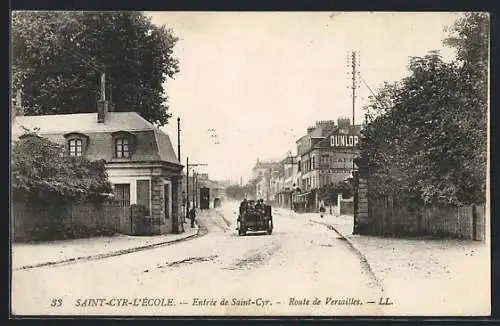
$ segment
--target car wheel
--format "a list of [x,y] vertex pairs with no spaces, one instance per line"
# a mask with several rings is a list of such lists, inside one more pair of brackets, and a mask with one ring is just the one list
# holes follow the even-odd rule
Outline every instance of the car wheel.
[[268,235],[271,235],[272,234],[273,226],[271,220],[268,225],[267,232]]
[[238,234],[239,236],[243,236],[246,235],[246,231],[243,226],[242,226],[240,222],[238,222]]

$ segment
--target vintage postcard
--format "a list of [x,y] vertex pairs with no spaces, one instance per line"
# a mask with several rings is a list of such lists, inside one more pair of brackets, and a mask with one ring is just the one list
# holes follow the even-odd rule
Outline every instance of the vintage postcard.
[[12,105],[11,116],[11,316],[490,316],[489,137],[489,13],[474,12],[150,12],[17,11],[12,13],[11,48]]

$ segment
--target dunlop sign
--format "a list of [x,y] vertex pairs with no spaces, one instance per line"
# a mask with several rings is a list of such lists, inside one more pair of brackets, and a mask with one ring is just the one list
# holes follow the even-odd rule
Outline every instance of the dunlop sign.
[[332,135],[330,138],[330,143],[331,147],[356,147],[359,141],[359,137],[355,135]]

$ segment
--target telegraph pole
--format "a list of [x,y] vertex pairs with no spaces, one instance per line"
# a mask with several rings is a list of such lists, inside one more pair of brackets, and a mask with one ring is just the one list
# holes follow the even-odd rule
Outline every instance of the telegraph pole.
[[351,85],[352,91],[352,124],[354,127],[355,123],[355,111],[356,93],[356,89],[358,84],[357,79],[357,73],[358,75],[357,66],[357,61],[359,58],[357,55],[356,51],[352,51],[351,56],[352,77],[352,87]]
[[193,204],[196,209],[197,205],[197,196],[196,198],[197,188],[196,175],[197,175],[196,171],[193,171]]
[[[356,90],[359,86],[360,73],[359,70],[359,52],[353,51],[352,50],[350,57],[350,64],[352,71],[352,84],[350,88],[352,89],[352,126],[356,125],[355,124],[355,118],[356,96]],[[352,175],[354,176],[355,165],[354,160],[354,156],[353,154],[352,171]]]
[[189,218],[188,214],[189,208],[189,159],[190,158],[186,157],[186,211],[185,209],[186,214],[185,218]]

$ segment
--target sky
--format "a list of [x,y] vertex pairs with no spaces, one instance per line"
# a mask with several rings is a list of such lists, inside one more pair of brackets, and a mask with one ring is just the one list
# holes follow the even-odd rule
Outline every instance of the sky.
[[[374,92],[385,81],[396,81],[406,76],[409,56],[422,56],[432,50],[439,50],[447,61],[455,55],[452,49],[444,48],[441,41],[447,36],[444,27],[453,24],[459,13],[390,13],[350,12],[146,12],[155,24],[170,27],[179,39],[174,49],[174,55],[179,61],[180,72],[165,83],[172,119],[163,129],[170,137],[177,152],[177,117],[181,117],[181,160],[184,165],[188,155],[190,163],[208,164],[195,168],[199,172],[208,173],[210,178],[216,180],[229,179],[246,182],[251,176],[251,170],[257,159],[283,159],[289,150],[296,152],[295,141],[306,133],[306,129],[318,120],[336,120],[340,117],[352,117],[351,75],[352,68],[347,68],[347,57],[352,50],[359,53],[359,74]],[[367,101],[371,91],[361,82],[356,97],[355,124],[362,123],[364,114],[362,107]]]

